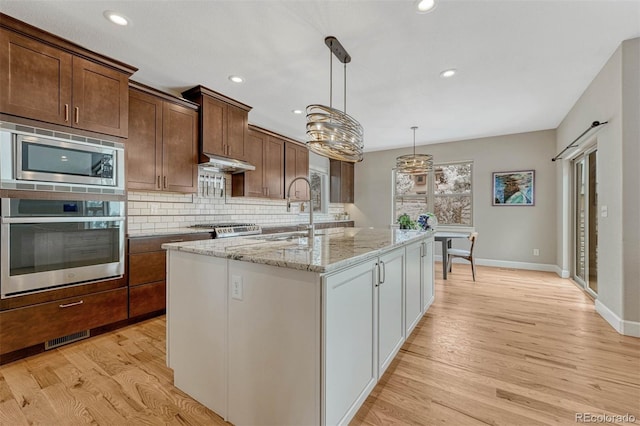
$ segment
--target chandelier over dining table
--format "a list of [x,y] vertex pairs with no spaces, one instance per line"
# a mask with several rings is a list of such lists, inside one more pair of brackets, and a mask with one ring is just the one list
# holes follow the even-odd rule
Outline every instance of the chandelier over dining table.
[[433,167],[433,157],[429,154],[416,154],[415,149],[415,134],[418,127],[413,125],[411,128],[413,132],[413,154],[408,154],[396,157],[396,171],[400,173],[411,175],[420,175],[432,171]]

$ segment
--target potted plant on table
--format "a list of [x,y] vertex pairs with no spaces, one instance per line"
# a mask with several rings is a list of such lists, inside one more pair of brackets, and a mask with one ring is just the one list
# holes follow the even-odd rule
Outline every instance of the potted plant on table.
[[397,221],[400,225],[400,229],[416,229],[416,223],[410,218],[408,214],[405,213],[398,217]]

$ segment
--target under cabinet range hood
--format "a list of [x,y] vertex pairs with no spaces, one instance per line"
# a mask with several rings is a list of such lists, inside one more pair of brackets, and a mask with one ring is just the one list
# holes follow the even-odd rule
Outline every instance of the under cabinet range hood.
[[246,162],[239,160],[231,159],[211,154],[203,153],[209,158],[209,162],[200,164],[202,166],[206,166],[210,170],[214,170],[220,172],[235,174],[236,173],[242,173],[246,171],[252,171],[256,169],[256,167]]

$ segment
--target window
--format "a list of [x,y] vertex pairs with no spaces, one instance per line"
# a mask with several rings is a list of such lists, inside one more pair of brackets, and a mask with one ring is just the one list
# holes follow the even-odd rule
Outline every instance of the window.
[[311,195],[314,205],[314,213],[328,213],[328,207],[329,201],[327,184],[328,176],[326,172],[321,170],[310,167],[310,171]]
[[427,175],[409,175],[393,172],[392,177],[395,182],[394,191],[393,221],[397,224],[397,218],[403,214],[407,214],[415,221],[419,214],[429,211],[435,213],[439,226],[462,226],[469,227],[473,226],[472,183],[472,162],[460,162],[458,163],[436,164],[433,171]]
[[434,168],[434,182],[433,211],[438,219],[438,223],[442,225],[454,225],[473,226],[472,201],[472,162],[466,162],[464,163],[459,163],[436,165]]

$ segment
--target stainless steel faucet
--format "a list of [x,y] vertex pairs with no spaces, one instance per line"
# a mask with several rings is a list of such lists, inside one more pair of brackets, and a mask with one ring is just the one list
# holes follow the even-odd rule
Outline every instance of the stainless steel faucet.
[[314,234],[313,209],[313,203],[311,195],[311,184],[308,178],[304,177],[297,177],[291,181],[287,190],[287,212],[290,212],[291,210],[290,189],[297,180],[304,180],[309,187],[309,200],[297,200],[303,202],[309,202],[309,224],[307,228],[308,234],[308,240],[309,244],[313,244],[314,238]]

